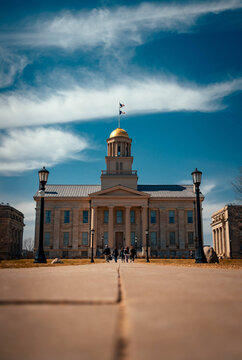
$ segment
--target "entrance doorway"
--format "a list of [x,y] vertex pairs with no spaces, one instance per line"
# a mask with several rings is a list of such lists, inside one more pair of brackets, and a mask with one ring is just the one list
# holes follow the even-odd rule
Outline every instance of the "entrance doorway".
[[117,249],[121,249],[124,245],[124,239],[123,232],[116,232],[115,235],[115,241],[116,247]]

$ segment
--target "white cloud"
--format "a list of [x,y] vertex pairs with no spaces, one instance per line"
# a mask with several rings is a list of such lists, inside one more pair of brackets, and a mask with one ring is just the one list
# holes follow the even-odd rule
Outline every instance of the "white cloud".
[[114,85],[106,85],[102,84],[92,88],[77,86],[71,89],[61,90],[45,89],[43,99],[42,89],[38,89],[39,93],[34,93],[33,89],[5,93],[0,95],[0,107],[1,111],[0,120],[0,128],[69,122],[76,121],[83,121],[94,119],[116,116],[116,106],[119,99],[126,104],[126,109],[128,114],[142,113],[147,112],[154,113],[176,111],[216,111],[225,107],[221,101],[223,97],[236,91],[242,89],[242,78],[228,82],[220,83],[204,86],[200,86],[192,84],[181,84],[177,81],[158,78],[154,79],[148,77],[140,80],[132,78],[126,78]]
[[201,185],[201,191],[205,196],[209,193],[216,187],[216,183],[214,181],[210,182],[212,181],[207,181],[205,180]]
[[29,20],[27,25],[23,30],[2,35],[1,40],[14,44],[18,43],[29,46],[48,46],[61,47],[67,49],[72,49],[83,47],[103,46],[107,47],[112,46],[141,44],[151,32],[164,31],[185,31],[194,24],[198,17],[208,14],[217,14],[224,11],[238,9],[242,7],[241,0],[220,1],[202,2],[198,2],[183,4],[167,4],[146,2],[135,6],[128,6],[94,9],[90,11],[68,12],[63,12],[53,17],[46,18],[46,14],[40,18],[32,25]]
[[90,147],[87,139],[57,128],[48,128],[38,127],[31,129],[27,128],[19,129],[11,129],[4,134],[0,135],[0,174],[5,175],[20,173],[27,170],[36,169],[44,165],[51,166],[62,162],[68,159],[80,159],[82,151]]
[[22,73],[23,69],[26,67],[29,62],[26,57],[27,56],[16,54],[0,47],[0,88],[3,88],[11,85],[14,81],[16,77],[17,76]]

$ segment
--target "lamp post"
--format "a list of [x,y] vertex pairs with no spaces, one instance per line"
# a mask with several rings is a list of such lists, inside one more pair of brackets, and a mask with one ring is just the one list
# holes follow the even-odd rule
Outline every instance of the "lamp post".
[[91,263],[94,263],[93,248],[94,234],[95,230],[93,228],[91,231]]
[[195,258],[196,258],[195,262],[198,263],[206,263],[206,258],[203,249],[202,231],[201,220],[201,216],[200,197],[200,187],[202,175],[202,172],[197,170],[197,167],[191,174],[193,178],[193,182],[195,186],[196,198],[196,204],[197,228],[197,232],[198,246]]
[[34,262],[35,263],[46,263],[46,259],[44,251],[43,242],[44,222],[44,206],[45,186],[46,184],[48,179],[49,171],[45,169],[45,167],[38,172],[39,176],[39,194],[41,198],[40,203],[40,215],[39,236],[39,241],[38,248]]
[[146,237],[146,262],[151,262],[149,261],[148,246],[149,240],[148,235],[149,237],[149,231],[147,230],[145,231]]

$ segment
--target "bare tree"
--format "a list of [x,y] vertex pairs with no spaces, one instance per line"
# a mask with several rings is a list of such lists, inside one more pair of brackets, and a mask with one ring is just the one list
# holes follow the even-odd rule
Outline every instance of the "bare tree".
[[240,167],[240,174],[236,177],[235,182],[232,183],[233,188],[237,195],[239,201],[241,202],[242,200],[242,167]]
[[25,249],[28,251],[33,251],[33,243],[32,238],[28,238],[24,240],[23,247]]

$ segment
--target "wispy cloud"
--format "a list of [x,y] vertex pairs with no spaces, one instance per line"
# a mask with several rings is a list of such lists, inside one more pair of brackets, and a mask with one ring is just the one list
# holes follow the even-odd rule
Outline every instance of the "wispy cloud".
[[4,49],[0,46],[0,88],[3,88],[11,85],[14,81],[16,77],[17,76],[22,73],[23,69],[26,67],[29,62],[26,56],[17,54],[8,50]]
[[140,80],[136,80],[132,78],[123,79],[123,81],[113,85],[106,86],[102,84],[95,87],[82,87],[77,85],[73,88],[68,90],[56,90],[50,89],[46,90],[39,89],[39,93],[34,93],[34,90],[5,93],[1,95],[0,100],[1,115],[0,118],[0,128],[46,124],[61,123],[76,121],[83,121],[100,118],[111,117],[116,115],[115,111],[118,98],[123,100],[127,105],[127,110],[129,114],[133,114],[141,112],[149,112],[192,111],[203,111],[207,112],[216,111],[224,108],[226,106],[221,102],[225,96],[242,89],[242,78],[228,82],[213,84],[206,86],[200,86],[193,84],[182,84],[174,80],[163,80],[158,78],[154,79],[148,77]]
[[12,175],[20,173],[27,170],[36,169],[44,165],[51,166],[62,162],[68,159],[81,159],[81,152],[89,148],[88,140],[85,138],[71,133],[67,131],[55,128],[50,128],[38,127],[31,129],[27,128],[19,129],[11,129],[4,134],[0,135],[0,174],[5,175]]
[[196,22],[198,17],[208,14],[217,14],[224,11],[238,9],[242,7],[241,0],[219,1],[186,3],[181,5],[176,4],[142,3],[136,6],[125,6],[119,7],[94,9],[90,11],[70,12],[62,12],[55,16],[50,15],[46,20],[46,14],[32,23],[28,20],[28,25],[16,30],[0,36],[1,41],[7,41],[11,44],[19,44],[27,46],[51,46],[72,49],[83,47],[106,46],[104,47],[117,46],[121,43],[127,45],[142,44],[151,32],[166,31],[176,31],[180,32],[185,31]]

